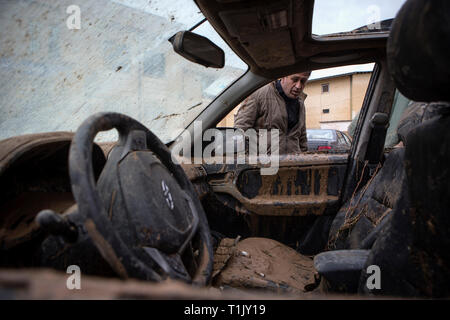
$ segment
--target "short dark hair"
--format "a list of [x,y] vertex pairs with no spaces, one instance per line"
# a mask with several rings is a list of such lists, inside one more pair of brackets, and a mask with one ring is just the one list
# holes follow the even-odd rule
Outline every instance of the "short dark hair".
[[308,74],[309,77],[311,75],[311,71],[303,71],[305,72],[301,72],[304,73]]

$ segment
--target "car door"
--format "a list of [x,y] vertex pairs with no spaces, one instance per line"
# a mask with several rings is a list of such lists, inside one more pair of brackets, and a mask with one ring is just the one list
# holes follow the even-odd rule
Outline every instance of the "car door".
[[280,159],[278,171],[274,174],[268,175],[261,174],[262,164],[203,164],[207,182],[211,192],[203,201],[211,228],[224,234],[236,236],[259,236],[270,237],[293,246],[297,245],[300,238],[304,235],[314,222],[317,217],[335,214],[339,207],[339,201],[346,171],[348,154],[333,154],[317,153],[286,156]]
[[[204,163],[200,166],[202,171],[201,175],[204,183],[202,201],[211,229],[228,236],[252,236],[269,237],[294,247],[301,245],[314,225],[320,225],[319,220],[331,222],[341,205],[346,184],[350,156],[357,143],[355,138],[351,149],[344,153],[309,152],[297,155],[291,155],[280,157],[278,170],[272,175],[261,175],[262,164],[240,164],[234,163],[210,164]],[[369,82],[362,109],[369,103],[373,93],[377,79],[377,73],[375,69]],[[325,241],[329,237],[325,227],[320,235],[321,241]]]

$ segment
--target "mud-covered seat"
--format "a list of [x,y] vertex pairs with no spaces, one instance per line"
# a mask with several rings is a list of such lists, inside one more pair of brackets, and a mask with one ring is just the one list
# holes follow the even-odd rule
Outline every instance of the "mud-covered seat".
[[[356,292],[359,286],[360,274],[367,264],[371,249],[378,237],[386,237],[386,231],[392,223],[394,212],[408,212],[411,205],[405,168],[405,148],[400,147],[387,154],[384,164],[368,183],[356,193],[352,197],[341,209],[335,217],[331,225],[327,250],[331,250],[320,254],[315,259],[315,266],[319,273],[326,278],[324,288],[328,291]],[[397,128],[399,140],[406,145],[411,130],[425,122],[438,117],[442,111],[442,104],[430,104],[413,102],[404,111]],[[407,221],[400,225],[401,229],[397,230],[400,235],[396,235],[390,244],[397,243],[401,246],[410,243],[408,230],[411,221]]]
[[370,249],[379,231],[385,223],[404,190],[400,188],[402,182],[405,178],[405,174],[403,162],[404,152],[404,148],[393,149],[387,156],[383,166],[369,182],[366,186],[362,188],[340,209],[332,223],[329,235],[329,241],[327,245],[327,250],[356,249]]
[[399,200],[404,198],[407,191],[404,187],[406,178],[404,167],[404,148],[398,148],[391,151],[387,156],[382,168],[378,171],[368,183],[356,193],[352,197],[338,212],[331,225],[327,247],[327,251],[316,256],[314,260],[315,268],[322,277],[322,289],[327,291],[354,292],[358,290],[361,271],[363,270],[370,253],[370,249],[383,229],[392,217],[392,212],[400,206],[407,205]]
[[410,129],[405,139],[405,164],[407,195],[399,201],[408,205],[405,210],[401,207],[393,212],[390,223],[386,226],[373,246],[365,265],[378,265],[382,273],[380,290],[369,290],[364,284],[367,276],[362,274],[359,291],[378,294],[441,297],[449,297],[450,293],[450,111],[450,63],[448,57],[450,50],[450,2],[442,0],[429,1],[421,0],[409,0],[399,13],[393,26],[388,44],[388,61],[391,73],[399,90],[408,98],[428,102],[428,108],[433,109],[435,116]]
[[251,237],[240,241],[228,238],[222,239],[216,251],[214,259],[213,285],[217,287],[225,288],[262,290],[267,291],[289,294],[303,294],[312,290],[317,287],[312,258],[300,254],[293,249],[275,240],[264,238]]
[[[387,154],[383,165],[366,185],[353,195],[338,212],[331,225],[327,250],[356,249],[370,249],[382,228],[387,223],[393,209],[405,204],[398,202],[408,191],[408,187],[404,182],[406,178],[404,163],[405,150],[401,147],[392,150]],[[440,116],[442,105],[434,103],[412,102],[404,111],[398,124],[397,131],[399,141],[406,145],[409,132],[422,123]]]
[[[402,133],[405,149],[389,154],[382,169],[371,183],[375,185],[371,191],[368,187],[356,208],[344,207],[333,222],[331,245],[335,248],[371,247],[364,264],[359,263],[362,271],[373,265],[377,266],[381,273],[381,287],[369,289],[366,282],[370,274],[361,271],[359,282],[359,292],[397,296],[417,296],[448,297],[450,293],[450,169],[450,95],[450,66],[448,56],[450,49],[450,2],[442,0],[431,1],[419,0],[409,0],[404,5],[395,19],[388,43],[387,52],[389,68],[397,87],[407,98],[417,101],[430,102],[424,107],[425,112],[431,111],[431,117],[422,116],[411,122]],[[379,201],[380,191],[389,193],[393,189],[400,190],[388,214],[370,231],[371,227],[365,219],[346,220],[344,212],[349,209],[354,211],[346,217],[354,217],[366,209],[380,207],[372,200]],[[383,186],[385,177],[390,181],[388,175],[390,170],[396,167],[395,172],[404,177],[390,186]],[[340,266],[344,272],[348,261],[342,260]],[[371,216],[375,212],[380,212],[375,209],[364,216]],[[348,233],[342,234],[336,233],[337,229]],[[404,165],[403,173],[397,170]]]
[[450,293],[450,216],[449,212],[450,202],[450,103],[441,102],[428,105],[437,111],[438,115],[429,121],[425,121],[413,128],[408,134],[406,138],[405,156],[406,178],[402,187],[408,190],[399,201],[398,205],[393,212],[389,221],[381,231],[377,240],[374,244],[366,262],[364,268],[370,265],[378,265],[382,271],[382,277],[381,290],[369,290],[364,284],[367,277],[363,272],[360,284],[359,291],[379,294],[417,296],[448,297]]

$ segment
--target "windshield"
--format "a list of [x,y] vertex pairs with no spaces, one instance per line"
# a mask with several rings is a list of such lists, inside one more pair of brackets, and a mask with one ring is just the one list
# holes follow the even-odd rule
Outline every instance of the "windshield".
[[309,129],[307,131],[307,139],[310,140],[334,140],[333,134],[331,130]]
[[[247,67],[227,46],[206,21],[193,32],[206,36],[225,51],[225,69],[213,69],[194,64],[175,54],[168,39],[178,31],[188,29],[204,18],[194,1],[94,0],[65,1],[43,0],[26,0],[10,1],[0,0],[0,109],[0,139],[23,134],[56,131],[75,131],[88,116],[98,112],[110,111],[123,113],[140,121],[166,143],[174,139],[222,91],[246,71]],[[116,137],[113,131],[98,136],[97,140],[111,140]]]

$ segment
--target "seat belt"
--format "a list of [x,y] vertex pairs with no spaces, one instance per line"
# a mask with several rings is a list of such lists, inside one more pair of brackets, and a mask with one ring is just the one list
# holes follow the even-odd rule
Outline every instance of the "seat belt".
[[[376,112],[372,117],[370,121],[370,125],[372,129],[371,134],[368,145],[372,147],[367,150],[366,157],[367,162],[368,160],[369,174],[371,177],[374,173],[376,168],[381,161],[384,150],[384,142],[386,137],[387,129],[389,125],[389,117],[386,113]],[[379,143],[383,140],[383,144]]]

